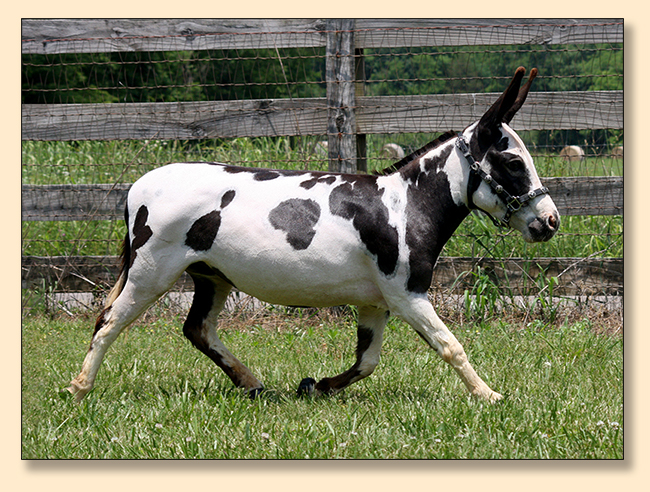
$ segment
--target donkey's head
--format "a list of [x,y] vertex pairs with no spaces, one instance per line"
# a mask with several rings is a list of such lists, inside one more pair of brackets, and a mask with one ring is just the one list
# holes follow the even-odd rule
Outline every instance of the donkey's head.
[[537,69],[532,69],[525,85],[520,87],[526,69],[519,66],[509,86],[478,122],[466,128],[457,141],[458,151],[469,165],[465,198],[467,207],[479,209],[489,214],[496,224],[510,226],[520,231],[527,242],[548,241],[559,228],[559,214],[546,188],[542,186],[530,154],[521,139],[508,125],[527,97],[531,84],[537,73]]

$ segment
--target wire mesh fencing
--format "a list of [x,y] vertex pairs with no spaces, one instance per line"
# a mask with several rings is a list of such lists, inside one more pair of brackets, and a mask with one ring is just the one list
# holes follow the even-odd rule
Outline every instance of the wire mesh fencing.
[[[526,259],[529,283],[534,286],[540,277],[552,278],[551,259],[569,258],[555,275],[568,280],[568,271],[600,260],[600,281],[559,283],[567,294],[622,294],[623,88],[623,22],[616,19],[501,21],[497,19],[425,20],[315,19],[309,20],[58,20],[23,20],[22,79],[23,287],[53,285],[58,291],[104,290],[114,276],[113,264],[125,232],[122,218],[128,186],[149,170],[171,162],[205,161],[266,168],[369,172],[384,168],[450,129],[459,131],[479,118],[508,83],[517,65],[540,69],[531,94],[513,124],[535,158],[537,169],[565,217],[560,235],[549,244],[526,245],[509,231],[497,230],[479,214],[464,223],[442,253],[446,258],[471,259],[470,266],[483,265],[491,258]],[[510,284],[502,269],[491,268],[502,286]],[[445,281],[445,288],[457,287],[463,282]]]

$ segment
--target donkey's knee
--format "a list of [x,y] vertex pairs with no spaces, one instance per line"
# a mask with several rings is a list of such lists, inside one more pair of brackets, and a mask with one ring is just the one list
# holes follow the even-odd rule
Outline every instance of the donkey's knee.
[[438,344],[437,352],[444,361],[455,368],[461,367],[469,362],[465,351],[461,344],[456,340],[451,340],[444,343],[440,343]]

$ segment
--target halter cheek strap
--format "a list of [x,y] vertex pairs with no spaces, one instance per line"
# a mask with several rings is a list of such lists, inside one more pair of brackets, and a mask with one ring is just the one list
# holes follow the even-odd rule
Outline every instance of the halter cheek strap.
[[[470,166],[470,173],[467,188],[467,205],[469,209],[476,209],[480,210],[488,215],[497,227],[509,227],[509,222],[512,215],[523,207],[527,206],[532,199],[543,194],[548,194],[549,190],[543,186],[520,196],[514,196],[509,193],[481,168],[479,164],[471,154],[468,143],[464,135],[459,134],[456,143],[456,145],[468,162]],[[506,213],[502,219],[498,219],[475,205],[473,199],[473,194],[478,188],[481,182],[485,182],[503,202],[506,207]]]

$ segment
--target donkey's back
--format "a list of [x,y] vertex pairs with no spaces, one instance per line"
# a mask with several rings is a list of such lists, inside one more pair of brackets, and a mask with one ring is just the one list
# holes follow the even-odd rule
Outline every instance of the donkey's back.
[[[163,257],[169,282],[194,264],[205,265],[237,289],[270,303],[305,306],[328,306],[344,304],[370,304],[388,307],[381,293],[381,282],[387,278],[379,268],[379,260],[391,262],[389,278],[395,278],[399,269],[399,225],[403,220],[403,212],[400,208],[404,191],[388,177],[356,176],[336,174],[253,169],[206,163],[186,163],[169,165],[150,172],[133,185],[128,196],[128,230],[134,244],[131,254],[149,259],[147,265],[157,265]],[[395,231],[391,238],[384,228]]]

